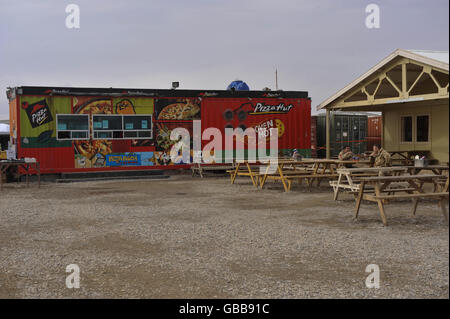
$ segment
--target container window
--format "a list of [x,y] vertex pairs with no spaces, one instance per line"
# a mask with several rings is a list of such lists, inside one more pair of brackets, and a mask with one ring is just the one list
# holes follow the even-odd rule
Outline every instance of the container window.
[[152,133],[152,115],[137,115],[127,116],[123,115],[124,131],[124,138],[131,138],[138,139],[142,138],[151,139],[153,134]]
[[86,131],[75,131],[73,132],[72,133],[72,139],[87,139],[88,137],[88,132]]
[[402,116],[401,119],[401,141],[404,142],[412,142],[412,136],[413,138],[412,129],[412,116]]
[[138,137],[141,138],[151,138],[152,136],[152,132],[150,131],[139,131],[138,133]]
[[106,131],[102,132],[94,132],[94,138],[97,139],[111,139],[112,137],[112,132],[110,131]]
[[78,115],[80,114],[57,114],[57,140],[84,140],[89,139],[89,114]]
[[124,133],[124,137],[127,138],[134,138],[138,137],[137,131],[125,131]]
[[427,115],[420,115],[422,116],[417,116],[416,121],[416,126],[417,130],[416,139],[417,142],[428,142],[429,140],[429,116]]
[[152,120],[151,116],[124,116],[124,130],[151,130],[152,128]]
[[123,129],[122,124],[122,116],[110,115],[93,115],[93,127],[94,131],[98,130],[109,131],[117,130],[121,130]]
[[93,115],[93,130],[95,139],[137,139],[142,138],[151,139],[153,135],[152,128],[152,115],[105,115]]
[[70,131],[59,131],[58,134],[58,139],[61,140],[70,140],[71,138],[71,136]]

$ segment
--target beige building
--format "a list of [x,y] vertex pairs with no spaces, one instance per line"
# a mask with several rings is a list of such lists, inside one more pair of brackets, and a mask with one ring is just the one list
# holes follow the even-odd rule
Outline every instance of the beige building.
[[[318,110],[325,109],[329,118],[331,111],[359,111],[382,112],[383,123],[382,136],[382,147],[391,152],[402,152],[406,155],[423,154],[442,163],[449,163],[449,52],[406,50],[398,49],[376,65],[363,75],[317,106]],[[327,151],[329,148],[329,136],[327,132]]]

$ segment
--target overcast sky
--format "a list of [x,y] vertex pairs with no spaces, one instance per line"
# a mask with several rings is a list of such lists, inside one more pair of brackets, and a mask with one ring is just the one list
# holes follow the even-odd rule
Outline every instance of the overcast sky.
[[[449,51],[449,0],[443,0],[247,0],[170,0],[152,1],[92,0],[50,1],[0,0],[0,114],[8,114],[5,90],[9,86],[33,85],[63,86],[153,88],[168,88],[172,81],[180,81],[180,88],[193,89],[224,89],[232,80],[241,79],[247,82],[251,89],[275,88],[275,68],[279,69],[279,87],[284,90],[304,90],[309,92],[314,107],[398,48],[440,50]],[[365,7],[371,3],[379,4],[381,12],[380,29],[367,29]],[[65,25],[66,16],[65,9],[69,3],[78,4],[80,11],[80,29],[68,29]]]

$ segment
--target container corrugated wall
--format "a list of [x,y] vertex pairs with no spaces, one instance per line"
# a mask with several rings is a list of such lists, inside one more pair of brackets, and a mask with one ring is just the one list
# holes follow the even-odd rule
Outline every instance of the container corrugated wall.
[[[291,156],[294,148],[305,157],[311,157],[311,100],[307,98],[277,98],[259,97],[255,98],[243,97],[237,98],[201,97],[201,115],[202,131],[209,127],[218,128],[224,137],[224,127],[244,127],[267,128],[276,127],[280,130],[278,140],[278,155]],[[55,173],[81,171],[116,170],[143,168],[158,168],[183,167],[183,164],[167,165],[148,165],[111,167],[101,166],[84,166],[88,161],[83,161],[83,167],[80,167],[79,154],[75,153],[74,141],[59,141],[56,137],[56,114],[69,114],[73,112],[75,103],[72,99],[77,99],[78,103],[90,102],[96,97],[86,96],[79,96],[75,97],[65,96],[51,97],[47,95],[38,96],[21,96],[20,106],[24,101],[31,105],[36,101],[45,100],[53,119],[44,132],[47,139],[40,139],[40,133],[35,137],[33,129],[28,122],[25,109],[20,109],[18,102],[12,109],[17,111],[17,135],[18,158],[29,157],[37,158],[40,163],[42,173]],[[138,146],[132,146],[130,140],[121,141],[117,140],[112,142],[112,150],[106,154],[125,153],[138,153],[142,155],[162,153],[156,145]],[[176,126],[192,128],[192,120],[176,122]],[[155,127],[154,142],[157,135],[157,125],[160,121],[154,119]],[[21,112],[26,126],[21,124]],[[106,98],[112,102],[107,105],[113,105],[113,98]],[[202,146],[206,145],[209,141],[202,141]],[[151,114],[154,114],[153,103]],[[24,134],[27,127],[29,132]],[[174,128],[168,124],[169,129]],[[59,110],[55,109],[58,104]],[[159,100],[165,98],[160,96]]]
[[317,158],[317,116],[311,116],[311,154],[313,158]]
[[372,151],[373,147],[373,145],[377,144],[381,144],[382,121],[382,116],[372,116],[368,118],[368,126],[367,147],[367,151]]
[[381,136],[382,122],[382,118],[383,117],[379,116],[368,117],[368,130],[367,137],[371,137],[374,138],[378,137],[379,139]]
[[[278,142],[279,155],[286,156],[290,156],[293,149],[297,149],[302,156],[311,157],[311,108],[309,99],[295,98],[285,98],[281,99],[275,98],[204,98],[202,102],[201,118],[202,132],[207,128],[218,128],[225,137],[225,127],[235,128],[240,127],[244,129],[248,127],[269,129],[276,126],[280,130]],[[264,111],[269,106],[280,106],[282,103],[284,112],[276,112]],[[208,143],[208,141],[202,141],[202,147]],[[257,107],[260,104],[261,108]]]
[[[367,115],[355,114],[332,112],[330,118],[330,151],[331,157],[337,157],[340,151],[347,145],[351,148],[353,153],[357,154],[361,154],[367,151]],[[322,158],[326,157],[326,118],[325,114],[319,114],[317,120],[317,130],[318,156]]]

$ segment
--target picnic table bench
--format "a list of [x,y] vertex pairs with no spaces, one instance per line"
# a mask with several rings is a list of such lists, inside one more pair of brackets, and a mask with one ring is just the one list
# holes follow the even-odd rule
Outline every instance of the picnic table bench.
[[386,174],[399,175],[403,174],[407,172],[407,167],[362,167],[360,168],[341,168],[337,169],[338,179],[329,182],[333,189],[334,193],[334,200],[338,200],[339,192],[342,191],[346,191],[355,194],[355,197],[360,188],[359,177],[381,176]]
[[256,162],[245,160],[236,160],[236,162],[235,166],[231,169],[227,170],[227,171],[230,175],[231,184],[234,184],[235,180],[237,176],[243,176],[250,177],[252,184],[256,187],[258,187],[260,174],[259,173],[259,168],[260,168],[262,164],[258,162],[254,163]]
[[393,163],[398,162],[402,165],[408,166],[409,165],[413,165],[414,163],[414,159],[415,155],[423,155],[427,157],[428,157],[429,153],[429,151],[425,150],[419,150],[415,151],[389,151],[389,152],[391,156],[391,160]]
[[263,188],[268,178],[275,181],[279,179],[282,183],[285,191],[288,192],[291,187],[291,183],[293,178],[302,178],[310,173],[311,163],[304,161],[289,161],[279,160],[276,164],[276,171],[271,174],[269,172],[272,164],[268,163],[260,179],[260,187]]
[[[35,160],[30,162],[23,160],[0,160],[0,191],[3,190],[3,176],[10,167],[16,166],[18,169],[19,178],[21,174],[26,176],[26,186],[29,187],[29,180],[30,172],[33,168],[38,177],[38,187],[40,187],[40,166],[39,162]],[[24,170],[25,174],[21,173],[20,168]]]
[[192,176],[193,177],[197,174],[202,178],[204,177],[203,173],[214,171],[222,171],[226,172],[229,170],[234,168],[234,164],[230,163],[226,165],[208,164],[199,163],[195,163],[191,166]]
[[422,167],[412,166],[408,166],[408,172],[412,175],[416,175],[423,171],[429,171],[437,175],[443,175],[444,172],[448,172],[449,168],[449,166],[447,165],[429,165]]
[[286,192],[290,191],[293,179],[297,179],[301,183],[303,179],[306,180],[310,189],[314,181],[317,181],[317,186],[320,186],[321,179],[332,179],[338,177],[336,170],[337,168],[346,164],[353,164],[362,163],[362,161],[350,160],[352,161],[346,161],[330,159],[303,159],[300,161],[289,162],[281,161],[278,162],[276,171],[269,175],[269,166],[267,166],[266,171],[260,179],[260,187],[263,188],[267,179],[277,180],[281,181]]
[[[446,210],[446,200],[448,200],[449,194],[449,183],[448,176],[445,184],[441,187],[435,188],[432,192],[428,192],[423,189],[423,184],[426,182],[430,182],[435,184],[445,176],[431,174],[429,175],[413,175],[391,176],[361,177],[359,179],[361,184],[356,202],[355,214],[354,218],[357,219],[362,199],[363,200],[377,202],[381,218],[384,225],[387,226],[388,224],[385,212],[384,205],[387,201],[392,199],[409,198],[413,199],[413,206],[412,213],[415,215],[418,203],[421,198],[434,198],[439,200],[439,204],[445,219],[448,224],[448,214]],[[405,194],[390,194],[388,187],[393,183],[407,183],[408,186],[401,188],[397,188],[397,191],[407,193]],[[371,185],[374,187],[374,191],[369,194],[365,192],[365,185]]]

